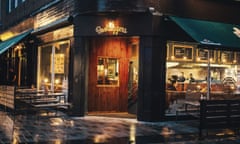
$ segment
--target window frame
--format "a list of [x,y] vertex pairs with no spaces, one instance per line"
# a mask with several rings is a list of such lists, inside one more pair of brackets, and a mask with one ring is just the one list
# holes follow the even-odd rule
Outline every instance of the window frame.
[[[97,78],[96,83],[97,83],[97,87],[119,87],[120,79],[119,70],[120,64],[119,66],[120,60],[118,57],[112,57],[102,56],[98,56],[97,59],[96,74]],[[106,62],[106,59],[112,59],[116,60],[116,64],[117,68],[114,69],[115,74],[113,75],[115,76],[114,79],[115,80],[110,80],[110,83],[109,84],[107,83],[106,82],[104,79],[102,84],[100,83],[99,82],[99,76],[100,76],[98,68],[100,67],[98,67],[99,65],[99,60],[100,58],[104,59]],[[108,77],[109,73],[105,74],[104,74],[103,78],[105,79],[107,75]],[[107,65],[109,64],[105,65],[105,61],[104,64],[103,68],[104,68],[106,67],[104,66],[109,66]],[[115,83],[113,83],[111,85],[111,81]],[[105,72],[104,71],[105,69],[101,71]],[[110,68],[108,67],[107,67],[107,69]],[[116,75],[117,73],[117,77]]]

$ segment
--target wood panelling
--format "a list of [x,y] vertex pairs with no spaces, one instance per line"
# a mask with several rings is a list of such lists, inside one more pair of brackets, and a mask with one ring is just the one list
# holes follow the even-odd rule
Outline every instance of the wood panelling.
[[[112,37],[104,37],[100,38],[93,38],[91,41],[89,60],[89,78],[88,101],[88,111],[90,112],[94,111],[121,112],[127,111],[128,97],[128,72],[129,62],[131,55],[131,50],[129,47],[131,43],[130,38]],[[97,86],[97,57],[102,57],[119,58],[119,86]]]
[[45,33],[41,35],[39,35],[37,36],[41,43],[47,43],[55,41],[60,41],[58,40],[66,39],[73,36],[73,26],[69,26],[67,27],[61,28],[57,30],[48,32],[49,33]]

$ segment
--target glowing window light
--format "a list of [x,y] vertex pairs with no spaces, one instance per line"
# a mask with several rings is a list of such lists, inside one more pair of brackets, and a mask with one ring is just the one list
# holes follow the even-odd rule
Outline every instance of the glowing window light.
[[60,80],[59,79],[55,79],[55,83],[58,84],[60,83]]
[[50,82],[49,81],[49,79],[48,78],[44,78],[44,83]]

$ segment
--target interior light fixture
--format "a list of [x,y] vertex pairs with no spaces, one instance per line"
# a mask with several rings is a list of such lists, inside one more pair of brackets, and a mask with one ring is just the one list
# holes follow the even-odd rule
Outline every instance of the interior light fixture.
[[108,24],[108,28],[112,29],[116,28],[115,27],[114,21],[109,21]]

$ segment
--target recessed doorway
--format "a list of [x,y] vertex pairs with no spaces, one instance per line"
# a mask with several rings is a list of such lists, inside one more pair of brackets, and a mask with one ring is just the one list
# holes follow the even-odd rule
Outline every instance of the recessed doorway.
[[106,113],[110,114],[111,113],[136,114],[137,99],[138,81],[138,75],[139,59],[138,61],[139,53],[139,37],[95,37],[90,39],[89,54],[89,64],[88,87],[88,114]]

